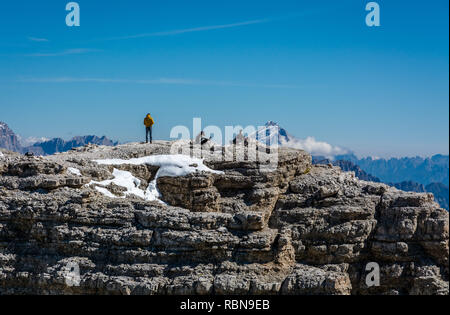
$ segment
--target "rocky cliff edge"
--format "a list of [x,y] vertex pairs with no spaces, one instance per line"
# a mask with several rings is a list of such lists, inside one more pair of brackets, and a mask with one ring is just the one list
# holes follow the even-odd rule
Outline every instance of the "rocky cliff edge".
[[[448,294],[449,214],[435,203],[432,195],[404,192],[383,184],[361,181],[333,166],[312,165],[310,155],[303,151],[279,148],[277,168],[262,172],[260,163],[222,159],[212,155],[188,166],[196,171],[165,176],[160,163],[135,163],[139,158],[169,154],[173,143],[160,141],[152,145],[132,144],[109,147],[91,145],[64,153],[45,157],[27,157],[7,151],[0,155],[0,294],[361,294]],[[379,266],[379,285],[368,286],[366,266],[373,261]]]

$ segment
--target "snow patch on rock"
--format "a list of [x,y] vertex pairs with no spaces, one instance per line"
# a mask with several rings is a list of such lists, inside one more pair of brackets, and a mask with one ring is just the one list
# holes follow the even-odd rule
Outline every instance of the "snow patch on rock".
[[160,168],[157,174],[160,177],[166,176],[173,177],[184,176],[192,173],[204,171],[218,174],[222,174],[223,172],[212,170],[203,164],[203,160],[185,155],[156,155],[139,158],[135,158],[127,160],[119,159],[114,159],[94,160],[96,163],[104,165],[121,165],[125,164],[134,165],[150,165],[159,166]]
[[[125,164],[132,165],[151,165],[160,167],[156,174],[154,179],[150,183],[145,191],[139,188],[141,181],[132,175],[130,172],[114,169],[113,173],[114,179],[100,182],[92,181],[89,185],[95,184],[102,186],[107,186],[112,183],[118,186],[126,188],[125,197],[132,194],[148,201],[158,201],[164,203],[159,199],[160,194],[157,188],[157,179],[160,177],[175,177],[184,176],[192,173],[201,172],[209,172],[219,174],[223,174],[223,172],[213,170],[204,165],[202,159],[195,158],[185,155],[155,155],[139,158],[135,158],[127,160],[121,159],[112,159],[94,160],[94,162],[103,165],[121,165]],[[109,197],[116,197],[105,188],[96,186],[96,190]]]
[[66,170],[72,174],[78,176],[82,176],[82,175],[79,169],[74,168],[70,167]]
[[113,198],[119,198],[113,194],[105,188],[103,187],[96,186],[95,189],[99,192],[108,197]]
[[143,199],[151,201],[152,200],[156,200],[158,196],[157,196],[151,191],[147,192],[139,188],[141,184],[141,180],[133,176],[130,172],[114,169],[113,174],[114,178],[110,180],[101,181],[101,182],[96,181],[92,181],[87,185],[96,185],[95,189],[105,195],[109,197],[117,197],[105,188],[106,187],[112,184],[114,184],[121,187],[126,188],[123,198],[130,195],[134,195]]

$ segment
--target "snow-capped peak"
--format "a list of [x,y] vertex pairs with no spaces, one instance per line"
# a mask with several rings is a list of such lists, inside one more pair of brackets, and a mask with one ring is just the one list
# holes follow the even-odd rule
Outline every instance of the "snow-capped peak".
[[260,127],[254,134],[250,135],[250,137],[270,146],[277,145],[283,145],[291,140],[291,136],[287,132],[287,131],[279,126],[276,122],[272,121],[268,121],[264,127]]
[[258,129],[258,131],[249,136],[269,146],[276,145],[300,149],[307,151],[312,155],[318,155],[333,159],[334,156],[348,153],[348,150],[321,141],[317,141],[314,137],[307,137],[304,139],[300,139],[290,135],[285,129],[279,126],[279,124],[273,121],[268,121],[265,126]]
[[266,127],[275,126],[279,126],[278,123],[277,123],[273,121],[269,121],[268,122],[267,121],[265,125]]

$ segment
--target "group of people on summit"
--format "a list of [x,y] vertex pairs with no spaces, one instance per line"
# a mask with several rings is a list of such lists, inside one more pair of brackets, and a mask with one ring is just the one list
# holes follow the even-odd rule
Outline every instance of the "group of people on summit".
[[[144,121],[145,129],[146,143],[148,143],[152,144],[152,132],[153,126],[155,122],[149,112],[145,117]],[[207,142],[211,141],[212,137],[212,136],[208,138],[206,137],[204,131],[201,131],[199,135],[197,135],[194,141],[197,144],[205,145]],[[239,133],[235,138],[234,137],[233,144],[238,144],[243,142],[247,145],[247,139],[243,134],[241,129]]]

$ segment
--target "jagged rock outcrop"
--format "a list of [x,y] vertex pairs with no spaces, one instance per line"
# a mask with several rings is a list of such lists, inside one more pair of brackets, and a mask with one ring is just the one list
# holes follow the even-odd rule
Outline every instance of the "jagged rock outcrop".
[[21,146],[18,138],[16,135],[9,127],[6,123],[0,121],[0,148],[3,148],[12,151],[20,152],[21,150]]
[[[448,294],[448,238],[449,228],[448,213],[435,203],[432,195],[404,192],[383,184],[362,181],[332,165],[312,165],[310,156],[302,151],[283,148],[278,151],[277,167],[269,171],[261,169],[261,162],[222,160],[223,155],[206,155],[204,163],[210,168],[219,172],[196,172],[181,176],[158,176],[159,165],[117,163],[101,164],[94,160],[109,159],[127,160],[152,155],[169,154],[172,143],[160,141],[152,145],[130,144],[112,147],[90,145],[65,153],[44,157],[26,157],[6,151],[0,159],[0,294]],[[114,169],[128,172],[134,176],[136,188],[145,190],[155,180],[161,200],[149,201],[127,193],[127,188],[112,182],[101,182],[113,178]],[[366,264],[374,261],[380,266],[380,285],[368,287],[366,283]]]
[[[449,210],[449,191],[448,187],[441,183],[432,183],[425,186],[422,184],[408,180],[410,181],[404,181],[397,183],[385,183],[391,186],[393,186],[400,190],[406,191],[419,192],[421,193],[426,192],[433,193],[436,202],[444,209]],[[341,160],[336,160],[332,161],[328,159],[324,159],[323,157],[313,157],[313,164],[332,164],[340,167],[344,171],[350,172],[354,172],[356,177],[362,180],[376,182],[382,182],[379,178],[373,176],[365,172],[358,166],[351,161]]]
[[441,207],[447,210],[449,210],[449,206],[450,200],[449,202],[450,197],[449,192],[449,187],[448,187],[441,183],[432,183],[426,186],[425,185],[425,190],[432,193],[435,197],[436,202],[438,202]]

